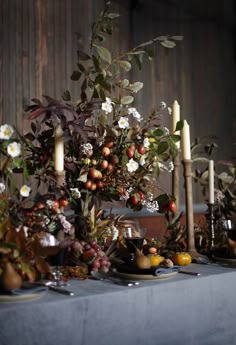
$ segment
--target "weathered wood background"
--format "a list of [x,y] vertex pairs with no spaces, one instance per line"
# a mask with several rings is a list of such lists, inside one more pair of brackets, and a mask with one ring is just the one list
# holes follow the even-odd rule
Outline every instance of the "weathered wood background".
[[[236,96],[235,92],[236,76],[236,49],[235,32],[236,0],[228,0],[113,0],[112,5],[113,12],[119,12],[121,16],[115,29],[113,40],[108,44],[114,53],[125,51],[140,43],[160,35],[183,35],[185,39],[167,54],[160,46],[156,46],[155,59],[151,62],[147,61],[141,72],[134,70],[131,78],[144,82],[144,89],[137,97],[136,105],[143,116],[163,100],[171,105],[176,98],[181,106],[181,117],[187,119],[190,125],[192,142],[196,137],[217,136],[220,147],[213,159],[230,159],[235,156],[236,126]],[[91,25],[103,7],[105,1],[99,0],[0,0],[0,123],[15,124],[20,130],[29,129],[29,124],[24,115],[23,109],[34,98],[41,98],[45,94],[60,99],[65,90],[70,89],[74,99],[79,99],[79,85],[69,79],[76,64],[76,51],[79,46],[85,48],[89,41]],[[194,186],[194,203],[203,201],[199,186]],[[170,180],[165,177],[163,182],[170,191]],[[81,41],[76,33],[81,33],[85,39]],[[166,118],[166,126],[170,125],[170,118]],[[181,189],[182,201],[184,193]]]

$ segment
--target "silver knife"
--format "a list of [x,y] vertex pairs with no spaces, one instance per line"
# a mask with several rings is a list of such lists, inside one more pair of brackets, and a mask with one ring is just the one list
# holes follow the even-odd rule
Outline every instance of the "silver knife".
[[181,273],[195,276],[199,276],[202,275],[198,272],[189,271],[185,270],[180,270],[179,273]]
[[75,295],[74,292],[67,290],[63,288],[51,285],[48,285],[48,288],[53,291],[56,292],[66,295],[70,296],[74,296]]

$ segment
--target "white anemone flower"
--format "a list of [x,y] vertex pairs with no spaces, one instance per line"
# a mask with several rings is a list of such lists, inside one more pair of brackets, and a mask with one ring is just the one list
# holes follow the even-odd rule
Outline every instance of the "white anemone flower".
[[105,111],[106,114],[111,113],[113,109],[112,106],[113,103],[110,98],[106,97],[106,102],[103,102],[102,105],[102,110]]
[[127,118],[125,117],[121,117],[118,122],[119,127],[122,129],[130,128],[129,127],[129,122]]
[[28,197],[30,193],[31,189],[29,186],[25,185],[23,185],[20,190],[20,192],[21,196],[26,197]]
[[139,164],[131,158],[127,164],[126,165],[129,172],[134,172],[139,168]]
[[12,135],[14,131],[12,127],[10,125],[6,124],[1,126],[0,127],[0,139],[9,140]]
[[16,142],[14,142],[10,143],[7,147],[7,153],[13,158],[14,158],[20,155],[21,153],[21,144]]

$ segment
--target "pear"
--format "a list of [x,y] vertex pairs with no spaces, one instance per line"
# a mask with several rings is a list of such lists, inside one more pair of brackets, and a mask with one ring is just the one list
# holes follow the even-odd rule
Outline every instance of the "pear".
[[13,266],[11,262],[7,261],[5,264],[1,277],[1,282],[0,284],[3,290],[5,291],[9,291],[13,289],[20,288],[22,284],[22,280],[21,276],[17,273]]
[[136,247],[135,251],[134,260],[133,262],[136,267],[140,269],[149,269],[151,267],[151,263],[148,257],[143,254],[141,250],[140,250]]

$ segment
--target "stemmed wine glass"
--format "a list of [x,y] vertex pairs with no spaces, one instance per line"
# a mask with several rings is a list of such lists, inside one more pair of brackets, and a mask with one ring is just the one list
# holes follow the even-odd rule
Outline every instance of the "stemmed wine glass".
[[139,226],[138,223],[133,221],[133,222],[126,223],[124,227],[124,232],[123,232],[127,248],[130,255],[130,261],[132,262],[134,259],[135,252],[137,248],[142,251],[143,247],[144,239],[145,233],[146,235],[146,229]]
[[51,283],[51,285],[59,287],[65,286],[69,285],[61,279],[62,274],[61,270],[64,264],[64,261],[66,252],[66,248],[60,248],[57,254],[50,256],[49,261],[52,270],[51,272],[53,276],[53,280]]

